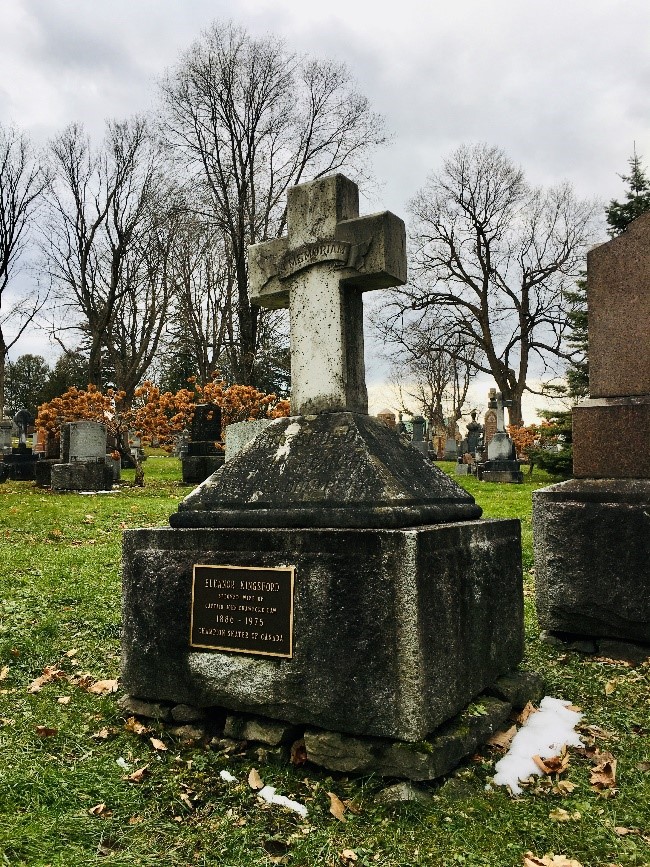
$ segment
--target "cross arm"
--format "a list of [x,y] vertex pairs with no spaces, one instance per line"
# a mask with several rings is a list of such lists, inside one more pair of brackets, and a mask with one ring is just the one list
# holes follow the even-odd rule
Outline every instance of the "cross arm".
[[288,239],[284,237],[249,246],[249,283],[251,304],[274,309],[289,307],[289,288],[287,284],[280,281],[278,274],[278,264],[288,251]]
[[387,288],[404,284],[407,280],[405,224],[402,219],[387,211],[338,222],[335,235],[338,240],[351,244],[352,250],[357,252],[356,259],[348,263],[353,269],[352,273],[346,270],[341,276],[345,282],[365,290]]

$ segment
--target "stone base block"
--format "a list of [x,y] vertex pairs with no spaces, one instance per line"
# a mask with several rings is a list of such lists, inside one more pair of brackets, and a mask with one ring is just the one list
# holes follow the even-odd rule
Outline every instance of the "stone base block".
[[11,455],[5,455],[3,459],[3,464],[6,471],[6,478],[13,481],[33,481],[35,478],[35,469],[39,459],[31,455],[13,454]]
[[573,433],[573,470],[575,478],[591,478],[650,479],[650,395],[636,397],[588,399],[573,409],[572,417]]
[[43,488],[50,487],[51,483],[52,468],[56,465],[60,463],[60,459],[45,459],[39,460],[35,467],[35,478],[36,486]]
[[[420,781],[436,779],[449,773],[463,760],[474,753],[499,729],[508,726],[507,718],[513,709],[520,710],[530,701],[537,703],[543,694],[543,681],[537,674],[525,671],[512,671],[500,678],[459,713],[423,740],[413,743],[383,738],[351,736],[321,729],[301,727],[258,716],[227,715],[224,722],[222,708],[212,708],[205,713],[189,706],[144,702],[125,695],[118,703],[125,712],[163,721],[170,726],[173,721],[193,722],[199,719],[204,724],[198,738],[209,731],[216,734],[211,744],[232,752],[246,750],[249,755],[257,753],[260,746],[273,749],[277,756],[289,760],[289,746],[311,762],[332,771],[347,773],[369,774]],[[180,730],[172,727],[171,731],[174,735]]]
[[64,464],[55,464],[51,470],[51,486],[53,491],[88,491],[111,490],[113,482],[113,473],[112,468],[107,466],[104,462],[83,462],[82,461]]
[[198,485],[204,481],[221,467],[224,463],[224,454],[216,456],[214,455],[196,455],[192,456],[188,455],[181,459],[182,467],[182,479],[184,484]]
[[417,781],[436,779],[449,773],[464,759],[476,752],[477,748],[486,742],[509,716],[512,705],[493,697],[481,696],[479,700],[469,705],[465,710],[420,743],[407,743],[377,738],[361,738],[345,736],[339,733],[307,729],[303,737],[308,760],[329,770],[340,772],[365,774],[374,773],[384,777],[404,778]]
[[[321,529],[172,528],[131,530],[124,533],[123,624],[123,687],[133,696],[155,701],[165,700],[200,707],[214,706],[354,734],[418,741],[458,713],[500,675],[517,667],[523,652],[523,602],[519,521],[465,521],[397,530]],[[294,565],[293,658],[275,658],[189,647],[193,564],[271,567]]]
[[542,629],[583,636],[613,638],[650,643],[650,480],[574,480],[533,492],[533,525],[538,619]]
[[520,465],[518,461],[512,460],[489,460],[478,467],[478,474],[479,480],[502,483],[513,483],[518,484],[523,482],[523,474],[520,469]]

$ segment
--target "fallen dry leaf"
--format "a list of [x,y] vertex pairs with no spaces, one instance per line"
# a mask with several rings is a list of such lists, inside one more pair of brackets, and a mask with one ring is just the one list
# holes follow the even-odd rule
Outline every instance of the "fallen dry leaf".
[[157,751],[167,751],[168,749],[166,745],[160,740],[154,737],[152,737],[149,739],[153,747]]
[[486,742],[490,745],[504,750],[508,750],[518,728],[514,725],[507,730],[497,732]]
[[581,813],[578,811],[571,813],[561,808],[556,808],[549,813],[549,818],[553,821],[561,822],[576,821],[581,818]]
[[523,725],[532,714],[538,711],[530,701],[525,706],[519,713],[515,715],[515,718],[518,723]]
[[78,649],[72,649],[67,651],[66,651],[64,655],[69,658],[75,657],[78,653]]
[[139,735],[143,735],[148,733],[148,728],[134,717],[129,717],[126,722],[124,727],[126,730]]
[[647,772],[650,771],[650,761],[644,761],[637,763],[635,767],[639,770],[643,772]]
[[300,766],[306,763],[307,759],[307,754],[304,739],[299,739],[292,744],[290,754],[290,762],[296,766]]
[[62,705],[66,705],[70,703],[71,699],[71,696],[60,696],[57,698],[57,702]]
[[248,776],[248,783],[251,788],[255,790],[259,790],[263,788],[264,784],[260,776],[258,771],[254,768],[252,768]]
[[549,774],[560,774],[564,772],[569,765],[569,755],[565,747],[561,752],[559,756],[548,758],[544,760],[546,766]]
[[532,759],[536,766],[540,769],[542,773],[546,774],[550,774],[550,770],[542,759],[539,755],[532,755]]
[[340,858],[343,863],[347,865],[356,862],[358,858],[357,854],[352,850],[348,849],[344,849],[340,854]]
[[122,778],[130,782],[138,783],[142,782],[145,777],[148,773],[149,764],[143,766],[132,773]]
[[189,797],[186,793],[180,793],[179,797],[182,802],[189,808],[187,809],[193,810],[193,805]]
[[7,664],[1,669],[0,670],[0,681],[5,680],[9,672],[10,668]]
[[590,783],[595,790],[600,791],[607,789],[611,789],[615,788],[616,780],[616,772],[617,760],[612,757],[607,757],[593,768],[590,777]]
[[42,674],[34,680],[32,682],[28,688],[28,693],[35,693],[41,690],[44,685],[55,680],[60,679],[65,677],[65,673],[55,666],[46,666]]
[[35,727],[35,729],[37,735],[42,738],[54,736],[58,734],[58,729],[48,727],[43,725],[39,725]]
[[106,807],[106,804],[102,802],[88,809],[88,814],[96,816],[105,816],[109,814]]
[[344,816],[345,810],[345,806],[335,793],[331,792],[327,792],[330,799],[330,813],[341,822],[345,822],[346,820]]
[[96,732],[91,735],[92,738],[98,740],[105,740],[109,738],[110,732],[108,728],[104,728]]
[[129,818],[128,823],[130,825],[135,825],[139,824],[143,822],[143,817],[139,816],[134,816]]
[[540,858],[529,851],[524,854],[524,867],[582,867],[581,863],[574,859],[570,859],[563,855],[555,855],[551,853]]
[[629,828],[618,826],[614,828],[615,833],[619,836],[626,836],[630,834],[637,835],[641,833],[639,828]]
[[591,657],[591,662],[597,662],[625,667],[632,667],[633,664],[629,660],[617,659],[613,658],[604,656]]
[[608,696],[612,694],[616,690],[617,682],[612,680],[606,682],[604,689],[605,694]]
[[100,680],[93,683],[87,687],[87,691],[92,694],[100,695],[104,695],[116,692],[118,688],[118,681],[113,679],[109,680]]
[[567,780],[559,780],[553,788],[553,792],[557,794],[563,795],[567,795],[572,793],[577,785]]

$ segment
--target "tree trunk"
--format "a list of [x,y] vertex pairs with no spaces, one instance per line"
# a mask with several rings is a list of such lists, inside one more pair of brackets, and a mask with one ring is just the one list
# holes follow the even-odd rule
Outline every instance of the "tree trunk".
[[5,389],[5,380],[6,370],[7,352],[8,352],[1,326],[0,329],[0,419],[4,419]]
[[515,426],[523,426],[523,420],[521,403],[522,401],[521,395],[514,395],[507,396],[505,393],[503,398],[511,400],[511,404],[508,408],[508,414],[509,424]]

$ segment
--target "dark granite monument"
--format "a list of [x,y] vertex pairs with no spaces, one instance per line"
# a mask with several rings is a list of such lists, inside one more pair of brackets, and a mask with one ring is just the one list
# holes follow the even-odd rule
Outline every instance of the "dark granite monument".
[[[246,732],[252,715],[291,724],[304,733],[308,758],[325,766],[423,779],[446,773],[495,729],[524,694],[494,683],[518,666],[523,650],[523,602],[519,521],[479,521],[481,511],[472,497],[385,424],[368,415],[363,358],[362,292],[406,281],[405,232],[402,220],[387,212],[359,218],[357,186],[339,174],[288,190],[288,237],[250,247],[251,298],[256,304],[291,307],[292,417],[275,420],[181,503],[168,528],[131,530],[124,533],[123,664],[124,707],[143,709],[142,699],[173,715],[175,705],[231,710],[229,730]],[[471,704],[479,695],[484,713],[474,713]]]
[[28,433],[28,428],[33,424],[34,418],[28,410],[23,408],[16,413],[13,420],[18,430],[18,446],[11,449],[9,453],[4,453],[3,460],[4,477],[16,481],[33,481],[35,477],[35,469],[38,459],[31,447],[27,445]]
[[211,403],[196,405],[193,417],[190,440],[187,446],[187,451],[181,458],[183,484],[198,484],[204,481],[224,464],[224,451],[221,445],[221,409],[218,405]]
[[632,222],[622,235],[591,250],[588,255],[588,290],[590,397],[573,409],[574,479],[533,493],[533,512],[538,614],[541,628],[555,633],[650,643],[650,213]]

